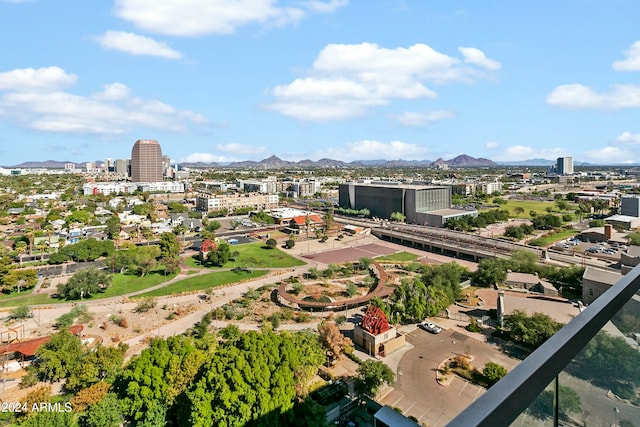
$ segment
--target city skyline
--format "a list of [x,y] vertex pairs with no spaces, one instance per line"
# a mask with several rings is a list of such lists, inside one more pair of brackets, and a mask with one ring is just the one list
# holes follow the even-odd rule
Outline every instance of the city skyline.
[[587,1],[507,3],[392,1],[364,4],[346,0],[304,1],[247,0],[243,2],[190,0],[180,1],[117,0],[98,5],[20,0],[0,0],[5,57],[0,72],[0,157],[5,165],[51,159],[78,162],[127,157],[135,140],[156,139],[175,162],[227,162],[264,159],[272,155],[292,161],[327,158],[344,161],[385,159],[422,160],[450,159],[462,154],[500,162],[573,157],[577,163],[606,164],[640,164],[640,128],[635,117],[640,106],[640,37],[634,21],[640,6],[633,1],[619,0],[614,5]]

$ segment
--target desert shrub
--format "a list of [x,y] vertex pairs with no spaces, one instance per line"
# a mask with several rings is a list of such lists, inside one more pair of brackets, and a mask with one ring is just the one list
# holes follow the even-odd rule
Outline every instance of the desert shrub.
[[153,297],[148,297],[142,299],[135,308],[134,311],[138,313],[144,313],[150,310],[156,306],[157,304],[157,299]]

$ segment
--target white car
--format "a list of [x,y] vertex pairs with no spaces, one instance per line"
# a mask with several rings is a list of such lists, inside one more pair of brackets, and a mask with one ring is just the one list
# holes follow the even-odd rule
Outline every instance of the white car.
[[439,334],[442,330],[442,328],[432,322],[424,321],[419,324],[420,328],[425,330],[434,334]]

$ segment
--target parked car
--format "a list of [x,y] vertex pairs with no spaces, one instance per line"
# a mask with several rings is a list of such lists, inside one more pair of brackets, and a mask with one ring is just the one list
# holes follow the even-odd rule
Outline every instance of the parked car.
[[442,330],[442,328],[432,322],[424,321],[419,324],[420,328],[431,333],[436,334],[440,333]]

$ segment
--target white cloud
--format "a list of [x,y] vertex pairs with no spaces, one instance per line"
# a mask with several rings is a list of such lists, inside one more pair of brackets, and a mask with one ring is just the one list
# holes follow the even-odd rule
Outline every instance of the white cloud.
[[318,55],[314,62],[309,76],[296,79],[290,84],[277,86],[269,91],[277,100],[265,107],[269,110],[302,120],[318,121],[350,118],[362,115],[371,107],[385,105],[396,99],[429,99],[438,96],[434,91],[425,86],[425,82],[439,83],[456,82],[471,82],[486,75],[485,71],[476,68],[471,64],[464,65],[461,60],[436,51],[426,44],[418,44],[405,48],[387,49],[372,43],[348,44],[328,44]]
[[633,134],[627,131],[623,132],[623,133],[616,137],[615,142],[615,143],[622,144],[640,144],[640,134]]
[[[180,110],[159,101],[142,99],[132,96],[128,87],[120,83],[106,84],[101,91],[89,96],[76,95],[62,90],[66,86],[75,81],[76,77],[57,67],[50,67],[43,69],[16,70],[0,73],[0,90],[5,89],[5,93],[0,92],[0,116],[14,121],[21,126],[42,131],[66,133],[80,133],[96,135],[113,135],[122,134],[143,128],[181,132],[193,125],[207,124],[207,120],[204,116],[187,110]],[[17,83],[14,87],[5,85],[12,79]]]
[[499,143],[492,141],[490,141],[485,143],[485,148],[491,150],[495,149],[499,147]]
[[183,54],[171,48],[165,43],[157,41],[152,38],[129,32],[117,31],[109,30],[102,35],[96,37],[102,47],[106,49],[116,50],[130,54],[140,56],[144,55],[161,57],[169,59],[180,59]]
[[27,91],[46,91],[62,89],[72,85],[77,81],[77,76],[65,72],[62,68],[55,66],[51,66],[37,69],[32,68],[16,69],[4,72],[0,72],[0,90]]
[[640,107],[640,85],[614,85],[611,91],[604,93],[598,93],[592,89],[581,84],[569,84],[556,87],[547,97],[547,103],[550,105],[574,109],[585,108],[611,109]]
[[279,26],[298,22],[309,13],[319,13],[332,12],[340,7],[345,6],[348,2],[344,0],[332,0],[325,2],[318,0],[312,0],[305,2],[290,2],[295,6],[280,6],[278,0],[121,0],[116,0],[115,13],[118,17],[131,22],[139,28],[155,33],[177,36],[198,36],[214,34],[232,34],[240,27],[251,24]]
[[337,147],[325,148],[311,152],[286,154],[286,158],[299,160],[304,159],[316,159],[326,158],[339,159],[346,162],[357,160],[398,159],[413,160],[424,160],[428,150],[424,146],[400,141],[383,142],[375,140],[363,140],[346,143],[344,146]]
[[93,95],[92,94],[92,98],[100,100],[111,101],[125,100],[130,97],[130,89],[125,85],[120,83],[105,84],[102,91]]
[[233,160],[227,157],[223,156],[216,155],[211,153],[193,153],[188,155],[188,156],[184,158],[179,160],[179,162],[197,163],[198,162],[210,163],[212,162],[225,163]]
[[591,150],[584,153],[584,157],[586,161],[597,164],[605,164],[616,163],[629,164],[636,163],[638,159],[638,154],[626,149],[612,146],[608,146],[600,149]]
[[534,159],[541,159],[556,160],[558,157],[571,156],[570,152],[563,148],[536,148],[528,146],[518,145],[507,147],[496,154],[494,160],[499,161],[518,161]]
[[617,61],[614,62],[612,66],[614,70],[619,71],[640,71],[640,41],[637,41],[631,45],[631,46],[625,53],[626,59]]
[[404,112],[400,114],[389,116],[393,119],[406,126],[423,126],[430,125],[443,120],[454,118],[454,113],[447,110],[435,110],[423,113],[415,112]]
[[459,47],[460,52],[462,53],[465,59],[465,62],[472,64],[477,65],[482,68],[489,70],[497,70],[501,68],[501,63],[497,61],[487,58],[485,54],[480,50],[476,48],[470,47]]
[[242,155],[252,155],[254,156],[263,154],[268,153],[267,148],[263,146],[257,146],[244,144],[232,143],[228,143],[224,144],[220,144],[216,145],[216,150],[222,152],[235,154]]

